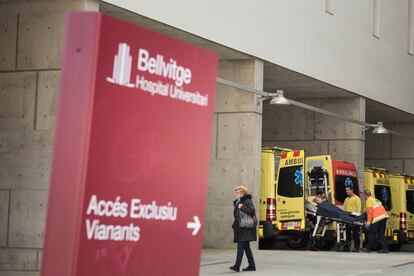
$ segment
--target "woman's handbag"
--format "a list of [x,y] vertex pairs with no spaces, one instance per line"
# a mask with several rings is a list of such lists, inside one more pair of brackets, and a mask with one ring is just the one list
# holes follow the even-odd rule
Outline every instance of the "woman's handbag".
[[242,228],[248,229],[255,228],[257,227],[257,223],[258,223],[256,216],[251,216],[247,214],[240,210],[239,213],[239,227]]

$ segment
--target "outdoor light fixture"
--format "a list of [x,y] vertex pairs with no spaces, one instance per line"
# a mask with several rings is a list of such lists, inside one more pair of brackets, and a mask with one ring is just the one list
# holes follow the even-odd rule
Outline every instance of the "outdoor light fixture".
[[290,103],[288,99],[284,97],[284,93],[283,90],[277,90],[277,93],[276,91],[275,95],[270,102],[270,104],[275,105],[290,105]]
[[275,93],[268,93],[268,95],[266,96],[259,95],[258,98],[258,104],[266,100],[271,99],[270,104],[275,105],[289,105],[290,103],[288,99],[284,97],[283,92],[283,90],[277,90],[277,92]]
[[259,95],[258,100],[258,104],[266,100],[271,99],[270,104],[275,105],[289,105],[290,103],[288,99],[284,97],[283,90],[277,90],[277,92],[275,93],[268,93],[268,95],[267,96],[263,96]]
[[362,126],[362,130],[365,131],[371,128],[373,128],[372,134],[389,134],[402,137],[409,139],[414,140],[414,136],[407,135],[403,133],[396,131],[384,128],[383,123],[379,121],[377,124],[373,124],[363,121],[362,121],[323,109],[310,105],[290,99],[284,97],[283,90],[279,90],[275,93],[271,93],[253,88],[237,83],[228,80],[217,78],[217,83],[238,89],[242,90],[249,93],[254,94],[258,96],[258,104],[266,100],[271,98],[270,104],[275,105],[290,105],[305,109],[325,115],[333,118]]
[[389,132],[385,127],[384,129],[383,122],[379,121],[376,125],[372,125],[374,126],[374,128],[372,132],[374,134],[389,134]]

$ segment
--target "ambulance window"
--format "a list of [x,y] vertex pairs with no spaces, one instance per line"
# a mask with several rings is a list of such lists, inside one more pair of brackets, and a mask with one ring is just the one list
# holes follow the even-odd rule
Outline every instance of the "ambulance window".
[[383,205],[386,210],[388,211],[392,209],[392,202],[391,195],[391,191],[389,186],[379,185],[375,185],[375,197],[382,202]]
[[407,190],[406,193],[407,209],[407,211],[413,214],[414,214],[414,191],[410,190]]
[[353,177],[345,176],[336,176],[335,181],[335,200],[341,202],[339,203],[344,203],[345,200],[347,196],[345,189],[347,187],[353,187],[355,195],[359,195],[359,189],[357,179]]
[[285,167],[280,169],[278,181],[278,195],[288,197],[303,197],[303,166],[292,166],[290,167]]

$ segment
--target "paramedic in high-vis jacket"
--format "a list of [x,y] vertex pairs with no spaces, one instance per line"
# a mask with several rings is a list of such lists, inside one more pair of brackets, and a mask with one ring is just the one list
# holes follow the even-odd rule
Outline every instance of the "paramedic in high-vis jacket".
[[366,201],[367,222],[369,223],[367,252],[369,253],[375,249],[376,238],[377,236],[377,241],[380,245],[380,250],[379,248],[378,253],[389,253],[388,246],[387,242],[385,238],[386,224],[388,217],[387,211],[386,211],[381,202],[381,201],[372,196],[370,190],[365,190],[364,194]]
[[[345,190],[347,194],[347,197],[344,202],[343,206],[343,210],[350,213],[361,213],[361,200],[354,192],[354,187],[350,185],[346,186]],[[357,225],[347,225],[346,232],[346,243],[344,247],[344,251],[348,252],[350,251],[351,241],[353,238],[354,242],[354,247],[353,252],[359,252],[360,248],[360,241],[361,227]]]

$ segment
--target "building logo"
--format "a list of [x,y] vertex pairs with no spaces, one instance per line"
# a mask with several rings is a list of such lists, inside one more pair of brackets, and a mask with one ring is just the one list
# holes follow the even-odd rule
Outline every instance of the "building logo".
[[173,57],[164,57],[164,55],[159,53],[151,53],[148,49],[140,48],[136,49],[136,52],[133,48],[132,53],[137,53],[134,63],[136,67],[132,69],[133,54],[131,54],[131,46],[124,42],[118,43],[118,50],[114,57],[112,72],[112,77],[106,77],[106,81],[113,84],[134,89],[136,91],[148,93],[153,96],[164,97],[168,97],[172,99],[204,107],[208,106],[208,94],[203,94],[196,90],[186,90],[186,86],[190,84],[192,80],[193,74],[190,68],[180,63]]
[[135,85],[130,82],[131,78],[132,62],[132,57],[130,54],[130,46],[125,43],[120,43],[118,47],[118,53],[114,57],[113,69],[112,78],[107,76],[107,81],[116,84],[123,86],[130,87],[135,87]]

